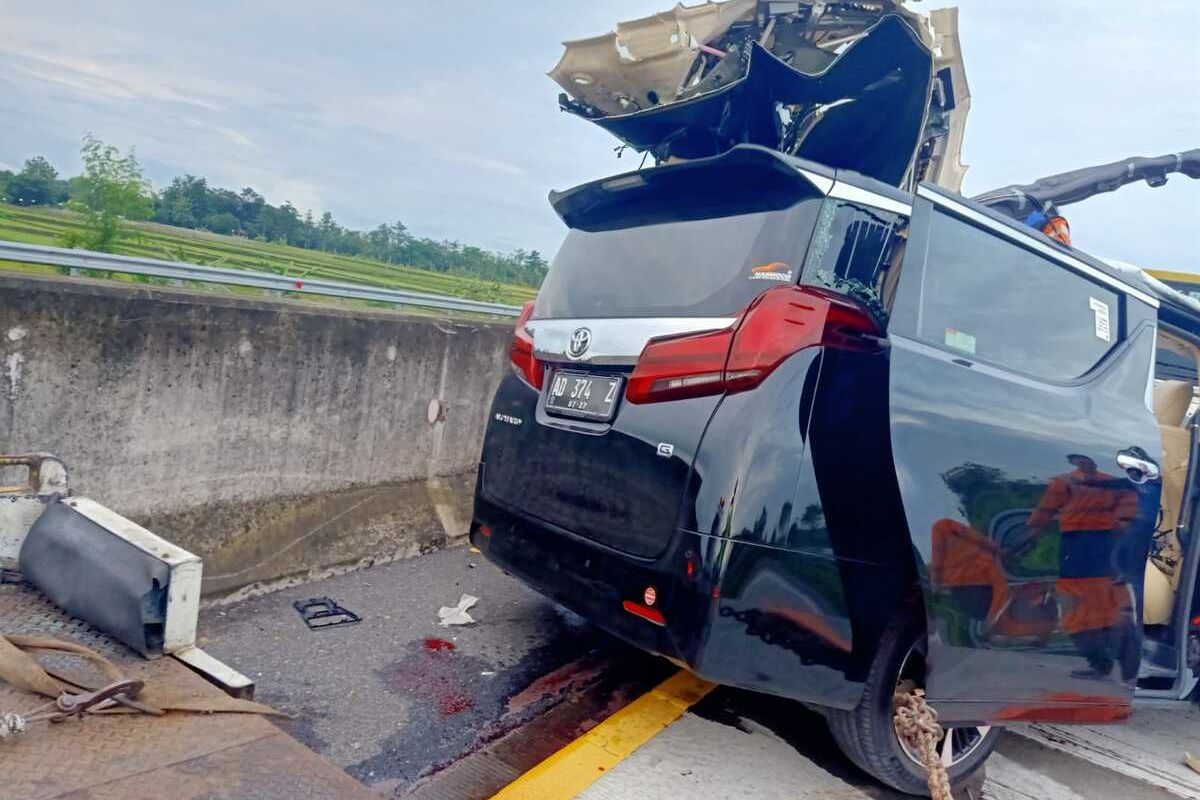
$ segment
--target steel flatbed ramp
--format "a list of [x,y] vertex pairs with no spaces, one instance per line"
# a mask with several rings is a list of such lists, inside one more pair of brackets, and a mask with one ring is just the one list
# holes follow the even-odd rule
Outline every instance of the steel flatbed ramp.
[[[142,715],[101,715],[57,724],[33,723],[25,733],[0,742],[0,800],[45,800],[68,797],[74,800],[129,800],[169,798],[173,800],[293,800],[297,798],[361,800],[378,800],[378,796],[261,717],[253,715],[169,713],[161,718]],[[90,646],[119,665],[130,677],[184,690],[198,697],[220,695],[222,691],[171,657],[148,661],[78,620],[70,618],[26,585],[0,585],[0,632],[60,636]],[[25,712],[43,701],[0,683],[0,710]]]

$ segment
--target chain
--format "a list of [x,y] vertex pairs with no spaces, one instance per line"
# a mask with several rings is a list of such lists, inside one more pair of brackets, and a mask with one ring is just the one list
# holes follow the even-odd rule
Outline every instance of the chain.
[[915,751],[920,755],[927,773],[928,786],[932,800],[952,800],[951,786],[945,765],[937,751],[937,743],[946,735],[938,720],[937,712],[927,703],[924,690],[917,688],[909,681],[904,681],[894,695],[895,725],[898,735]]

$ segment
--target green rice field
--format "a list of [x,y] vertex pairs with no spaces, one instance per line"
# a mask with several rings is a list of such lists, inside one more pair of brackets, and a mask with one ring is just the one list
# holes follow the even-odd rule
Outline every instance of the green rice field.
[[[150,223],[130,223],[130,234],[117,245],[117,254],[161,259],[226,268],[273,272],[297,278],[311,278],[352,282],[393,289],[471,298],[516,305],[534,298],[536,291],[533,287],[509,284],[495,285],[477,278],[385,263],[365,258],[346,256]],[[64,235],[73,229],[80,230],[83,222],[74,213],[58,209],[37,209],[0,205],[0,240],[62,247]],[[0,270],[58,274],[55,267],[0,261]],[[135,280],[135,276],[114,275],[110,278],[117,280]],[[258,289],[237,293],[259,293]]]

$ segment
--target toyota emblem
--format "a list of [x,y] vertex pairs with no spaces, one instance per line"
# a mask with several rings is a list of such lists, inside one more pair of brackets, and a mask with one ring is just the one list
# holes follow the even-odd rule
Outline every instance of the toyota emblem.
[[572,333],[567,350],[567,354],[569,358],[577,360],[583,358],[590,346],[592,335],[591,331],[587,328],[578,328]]

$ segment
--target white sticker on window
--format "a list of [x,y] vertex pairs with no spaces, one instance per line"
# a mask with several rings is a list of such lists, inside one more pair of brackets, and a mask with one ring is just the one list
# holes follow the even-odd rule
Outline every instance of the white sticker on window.
[[975,337],[969,334],[958,330],[952,327],[945,328],[945,336],[944,341],[946,346],[974,355],[976,352],[976,341]]
[[1108,304],[1095,298],[1089,298],[1089,306],[1094,315],[1095,335],[1098,338],[1106,342],[1111,342],[1111,329],[1109,308]]

